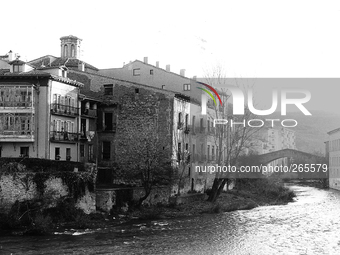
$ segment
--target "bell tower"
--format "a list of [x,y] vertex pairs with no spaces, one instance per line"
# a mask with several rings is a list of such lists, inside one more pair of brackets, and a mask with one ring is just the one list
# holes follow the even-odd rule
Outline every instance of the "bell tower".
[[74,58],[79,59],[80,57],[80,48],[82,39],[72,35],[68,35],[70,36],[65,36],[60,38],[61,42],[61,58],[65,59],[66,58]]

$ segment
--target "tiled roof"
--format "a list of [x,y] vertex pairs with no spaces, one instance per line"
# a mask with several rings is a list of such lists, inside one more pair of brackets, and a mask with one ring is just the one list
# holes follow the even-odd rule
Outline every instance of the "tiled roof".
[[18,73],[5,73],[4,75],[0,76],[0,80],[3,79],[7,79],[21,77],[45,77],[68,84],[80,87],[82,87],[85,85],[84,84],[75,80],[71,80],[71,79],[58,76],[47,73],[40,70],[31,70],[33,71]]
[[10,72],[10,69],[0,69],[0,75],[4,75],[6,73]]
[[65,65],[67,67],[74,67],[78,68],[78,64],[83,63],[85,63],[85,67],[90,69],[98,71],[99,69],[85,62],[78,59],[68,58],[66,59],[54,57],[50,55],[48,55],[38,59],[27,62],[37,68],[44,66],[51,66],[56,67]]
[[23,64],[27,63],[21,60],[17,59],[15,60],[14,60],[8,63],[8,64],[12,64],[10,65],[15,64],[20,65]]

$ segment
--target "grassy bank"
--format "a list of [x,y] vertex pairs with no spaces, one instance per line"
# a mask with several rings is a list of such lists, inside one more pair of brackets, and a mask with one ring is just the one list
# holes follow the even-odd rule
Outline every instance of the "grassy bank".
[[268,179],[252,179],[246,180],[238,180],[237,184],[237,188],[221,194],[217,201],[213,203],[206,201],[197,201],[189,203],[177,205],[144,208],[130,212],[130,216],[137,217],[141,219],[159,219],[180,217],[197,215],[205,213],[217,213],[228,212],[238,210],[248,210],[259,206],[276,205],[283,205],[288,203],[294,201],[295,193],[284,186],[282,182],[278,180]]

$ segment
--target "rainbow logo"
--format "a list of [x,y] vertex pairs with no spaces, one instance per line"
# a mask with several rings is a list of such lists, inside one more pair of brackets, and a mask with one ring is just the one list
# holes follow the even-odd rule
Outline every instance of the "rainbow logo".
[[[216,90],[211,86],[201,82],[196,82],[198,83],[205,86],[206,87],[212,91],[217,97],[218,98],[221,105],[221,106],[223,105],[220,97]],[[202,94],[202,101],[201,99],[202,107],[202,114],[206,114],[206,105],[207,101],[205,96],[206,95]],[[214,102],[216,107],[217,107],[217,104],[215,98],[212,94],[211,92],[204,88],[198,87],[197,88],[202,90],[206,92],[212,98]]]

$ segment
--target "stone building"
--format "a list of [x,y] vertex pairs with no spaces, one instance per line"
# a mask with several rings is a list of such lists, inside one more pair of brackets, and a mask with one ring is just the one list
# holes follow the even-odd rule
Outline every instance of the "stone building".
[[338,128],[328,132],[328,140],[326,144],[326,151],[329,156],[329,170],[328,168],[329,176],[329,187],[332,188],[340,190],[340,128]]
[[[120,76],[112,73],[112,70],[100,70],[80,59],[81,45],[82,40],[74,36],[61,37],[60,57],[47,55],[25,63],[17,59],[10,64],[21,65],[21,69],[8,68],[6,74],[0,75],[0,80],[4,86],[14,86],[20,80],[30,87],[33,106],[21,111],[31,117],[29,128],[33,130],[27,143],[31,143],[28,150],[22,145],[13,145],[11,141],[5,144],[7,154],[1,156],[17,156],[41,157],[54,160],[66,160],[97,163],[98,171],[98,185],[104,187],[109,187],[120,190],[122,196],[127,196],[131,187],[140,185],[138,178],[131,174],[145,155],[138,152],[145,150],[146,142],[141,142],[141,138],[157,138],[159,150],[170,151],[163,161],[171,161],[173,166],[180,170],[182,181],[178,181],[169,192],[173,194],[179,190],[183,193],[191,190],[202,191],[207,188],[209,175],[194,172],[195,166],[217,164],[219,145],[216,144],[213,123],[215,112],[209,101],[208,114],[202,114],[201,91],[195,87],[199,85],[196,80],[185,77],[184,69],[179,75],[171,72],[169,65],[166,70],[148,64],[147,60],[134,62],[124,66]],[[12,154],[7,150],[11,146],[23,150],[19,153]],[[226,156],[223,152],[220,162],[224,161]],[[9,139],[9,134],[5,133],[5,139]]]

